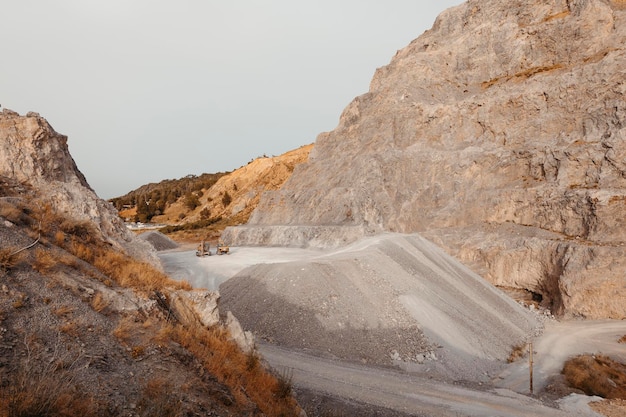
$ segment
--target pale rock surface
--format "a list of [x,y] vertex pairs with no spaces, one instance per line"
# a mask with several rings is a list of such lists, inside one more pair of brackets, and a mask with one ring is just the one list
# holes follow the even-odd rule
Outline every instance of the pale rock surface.
[[31,112],[24,116],[4,108],[0,115],[0,175],[32,186],[42,204],[50,204],[56,212],[65,213],[68,217],[77,221],[90,221],[102,234],[105,240],[134,257],[151,263],[156,266],[160,267],[156,253],[149,243],[138,239],[125,227],[111,204],[99,198],[91,188],[83,175],[79,170],[69,152],[67,144],[67,137],[56,132],[46,120],[38,114]]
[[228,331],[232,340],[238,345],[240,349],[246,353],[249,353],[255,351],[255,342],[254,335],[249,331],[244,331],[240,323],[237,318],[233,315],[231,311],[227,311],[226,318],[224,326]]
[[176,318],[181,322],[189,325],[198,323],[205,327],[211,327],[217,325],[220,321],[218,305],[219,294],[216,292],[198,289],[189,291],[184,290],[168,291],[167,294],[169,305]]
[[[333,246],[360,231],[364,236],[386,231],[423,234],[496,284],[528,289],[543,296],[543,304],[560,314],[593,318],[626,318],[626,99],[626,3],[621,0],[575,0],[536,1],[470,0],[441,14],[429,30],[395,55],[390,64],[377,70],[367,93],[356,98],[343,112],[336,130],[319,135],[307,163],[300,164],[281,190],[265,193],[246,227],[228,229],[223,237],[233,245],[289,244],[289,236],[303,236],[303,228],[327,229],[324,241],[300,239],[296,243]],[[349,235],[344,234],[342,226],[349,227]]]

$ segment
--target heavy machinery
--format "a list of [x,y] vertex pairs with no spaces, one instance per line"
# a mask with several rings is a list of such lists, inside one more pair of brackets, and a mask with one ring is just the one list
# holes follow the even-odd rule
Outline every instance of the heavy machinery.
[[224,242],[220,240],[217,246],[216,254],[219,255],[225,254],[229,254],[229,246],[224,244]]
[[196,253],[196,256],[200,257],[207,256],[211,256],[210,247],[210,246],[209,242],[205,242],[204,239],[198,246]]

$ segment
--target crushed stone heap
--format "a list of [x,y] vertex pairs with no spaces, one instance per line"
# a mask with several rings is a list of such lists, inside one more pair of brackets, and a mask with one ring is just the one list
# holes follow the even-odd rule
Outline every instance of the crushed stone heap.
[[626,319],[626,99],[626,2],[614,0],[538,1],[470,0],[441,14],[429,30],[395,55],[390,64],[377,70],[368,91],[347,106],[335,131],[319,134],[307,163],[301,164],[281,190],[266,193],[246,226],[227,230],[224,236],[232,245],[296,245],[339,246],[360,237],[386,231],[423,234],[495,284],[530,290],[558,315]]
[[528,311],[432,243],[418,235],[394,234],[379,234],[310,260],[256,265],[243,270],[220,286],[220,309],[232,311],[239,319],[244,328],[252,330],[258,338],[280,345],[362,362],[385,365],[401,362],[439,367],[441,372],[460,378],[479,379],[483,375],[475,375],[478,362],[482,365],[506,362],[513,346],[519,344],[541,327],[538,316]]

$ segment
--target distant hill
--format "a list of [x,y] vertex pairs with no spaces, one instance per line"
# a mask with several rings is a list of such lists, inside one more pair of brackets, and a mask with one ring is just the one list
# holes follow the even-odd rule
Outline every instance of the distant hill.
[[169,225],[163,231],[178,240],[216,239],[225,227],[246,223],[259,202],[261,195],[266,191],[278,191],[290,177],[298,165],[306,161],[313,145],[306,145],[278,156],[269,157],[265,156],[254,159],[244,166],[231,172],[187,176],[181,179],[165,180],[158,183],[147,184],[122,196],[110,200],[125,220],[157,223]]

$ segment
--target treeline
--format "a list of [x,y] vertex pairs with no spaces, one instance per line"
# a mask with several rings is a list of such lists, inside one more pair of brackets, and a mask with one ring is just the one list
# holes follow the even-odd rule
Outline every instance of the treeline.
[[152,183],[144,185],[130,192],[123,196],[114,198],[109,200],[119,211],[137,206],[137,213],[134,220],[142,222],[149,222],[153,216],[159,215],[163,213],[166,207],[184,197],[187,202],[196,201],[201,195],[203,189],[208,189],[214,185],[220,178],[229,172],[220,172],[212,174],[190,175],[180,179],[172,179],[164,180],[158,183]]

